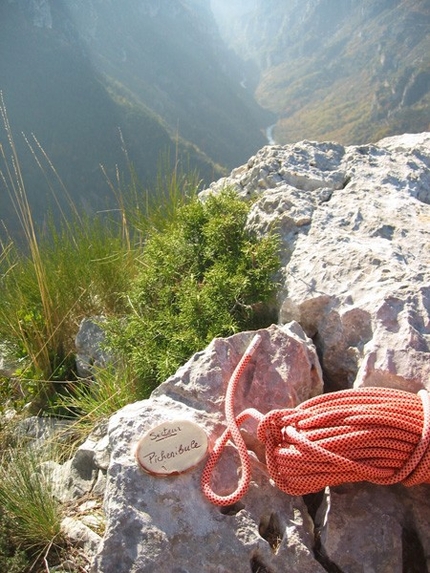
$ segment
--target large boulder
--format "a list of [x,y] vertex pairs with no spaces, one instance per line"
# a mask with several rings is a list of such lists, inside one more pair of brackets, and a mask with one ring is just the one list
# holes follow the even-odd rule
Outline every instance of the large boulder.
[[233,187],[242,196],[256,198],[249,217],[249,227],[262,234],[276,227],[283,242],[281,282],[279,296],[280,322],[298,321],[317,346],[327,390],[340,389],[356,386],[389,386],[415,391],[423,387],[430,388],[430,133],[390,137],[375,144],[345,147],[334,143],[301,142],[294,145],[265,147],[241,167],[203,192],[202,197],[228,186]]
[[[186,473],[165,477],[158,477],[141,471],[133,454],[133,447],[143,434],[160,424],[174,420],[187,420],[195,422],[205,431],[211,443],[224,429],[224,398],[228,381],[254,333],[241,333],[226,339],[216,339],[202,352],[197,354],[154,392],[150,399],[127,406],[111,418],[109,428],[111,454],[105,498],[106,530],[99,552],[94,562],[93,571],[99,573],[245,572],[270,571],[274,573],[284,573],[289,570],[299,573],[316,573],[324,571],[313,556],[313,525],[303,499],[282,494],[270,480],[265,466],[256,455],[251,457],[252,479],[248,493],[235,505],[220,508],[211,504],[201,493],[200,484],[203,462]],[[322,380],[315,349],[298,324],[293,323],[285,327],[273,326],[260,332],[262,341],[254,357],[244,373],[236,398],[236,412],[252,405],[264,414],[277,406],[293,407],[302,401],[321,392]],[[229,445],[213,478],[214,490],[223,495],[235,489],[238,475],[238,461],[233,447]],[[249,434],[256,430],[248,427]]]
[[[390,137],[375,144],[345,147],[334,143],[301,142],[294,145],[265,147],[243,165],[202,193],[202,198],[227,186],[234,188],[240,196],[255,198],[247,224],[260,235],[276,228],[282,240],[280,283],[278,301],[280,323],[296,320],[315,344],[323,371],[325,391],[364,386],[384,386],[416,392],[421,388],[430,389],[430,133]],[[430,565],[430,538],[426,524],[430,519],[427,485],[407,489],[400,485],[386,488],[369,484],[351,484],[328,490],[314,516],[316,524],[315,552],[328,571],[400,572],[405,571],[428,572]]]

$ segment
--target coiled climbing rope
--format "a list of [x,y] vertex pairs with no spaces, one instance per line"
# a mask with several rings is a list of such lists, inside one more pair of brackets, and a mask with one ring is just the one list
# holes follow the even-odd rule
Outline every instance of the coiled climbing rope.
[[[388,485],[400,482],[407,486],[430,482],[430,397],[427,391],[421,389],[417,395],[409,392],[387,388],[371,387],[347,390],[321,395],[307,400],[295,408],[274,410],[265,415],[252,408],[245,410],[236,417],[234,413],[234,395],[241,376],[260,343],[261,337],[257,334],[253,339],[232,375],[226,392],[225,409],[227,428],[223,435],[217,440],[204,468],[201,481],[202,490],[207,499],[216,505],[227,506],[238,502],[248,490],[251,478],[250,456],[239,428],[250,417],[258,421],[257,436],[259,441],[265,444],[267,469],[276,486],[289,495],[302,495],[319,491],[327,486],[333,486],[348,482],[367,481],[383,485]],[[241,474],[236,490],[229,495],[218,495],[211,488],[212,474],[229,440],[234,441],[240,458]]]

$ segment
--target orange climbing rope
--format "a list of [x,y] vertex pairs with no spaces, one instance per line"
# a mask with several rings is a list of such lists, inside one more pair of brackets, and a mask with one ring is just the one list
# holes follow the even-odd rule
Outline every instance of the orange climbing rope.
[[[248,490],[251,478],[251,467],[249,454],[239,428],[248,417],[258,421],[257,438],[265,444],[267,469],[276,486],[289,495],[302,495],[319,491],[325,487],[348,482],[367,481],[383,485],[388,485],[401,482],[407,486],[430,482],[430,395],[423,389],[416,394],[388,388],[371,387],[347,390],[321,395],[306,401],[295,408],[271,411],[265,416],[253,408],[243,411],[237,418],[234,413],[234,395],[241,376],[261,340],[260,336],[256,335],[237,366],[229,382],[225,398],[226,431],[216,442],[203,471],[201,482],[202,490],[207,499],[216,505],[225,506],[235,504]],[[228,495],[219,495],[212,490],[211,484],[213,471],[229,439],[233,441],[238,450],[241,466],[241,475],[236,490]]]

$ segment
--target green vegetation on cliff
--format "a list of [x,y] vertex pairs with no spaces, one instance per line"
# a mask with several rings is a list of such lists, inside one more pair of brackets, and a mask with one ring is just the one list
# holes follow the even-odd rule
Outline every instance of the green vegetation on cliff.
[[132,365],[141,384],[144,395],[174,372],[191,354],[205,347],[214,337],[227,336],[239,331],[268,325],[274,317],[270,311],[270,304],[275,292],[273,277],[278,267],[277,243],[274,237],[256,238],[245,227],[249,207],[232,192],[226,191],[217,196],[212,196],[202,203],[196,196],[180,207],[162,229],[151,230],[138,260],[139,268],[127,296],[127,319],[119,318],[109,328],[111,345],[114,352],[120,350],[125,362]]

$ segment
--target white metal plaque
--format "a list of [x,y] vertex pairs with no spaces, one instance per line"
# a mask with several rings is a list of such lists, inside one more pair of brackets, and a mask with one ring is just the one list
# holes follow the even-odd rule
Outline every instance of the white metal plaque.
[[184,472],[198,464],[206,455],[208,444],[207,436],[204,430],[195,423],[188,420],[176,420],[163,423],[149,430],[139,441],[136,450],[136,458],[140,466],[147,472],[160,476],[165,476]]

